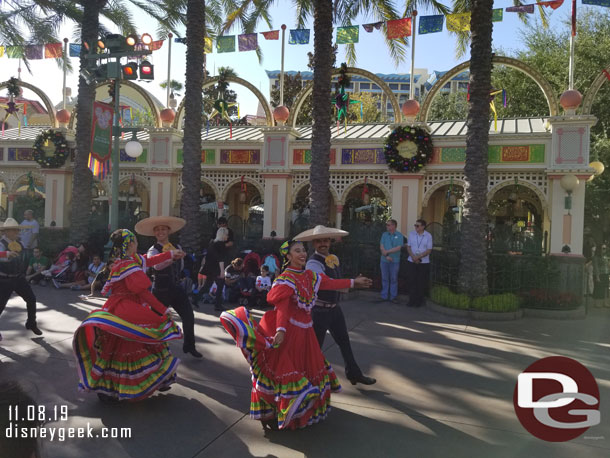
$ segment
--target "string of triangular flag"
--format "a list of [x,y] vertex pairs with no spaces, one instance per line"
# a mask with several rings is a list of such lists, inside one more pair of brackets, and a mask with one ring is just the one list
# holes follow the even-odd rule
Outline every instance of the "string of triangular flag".
[[[54,58],[62,58],[64,52],[62,43],[49,43],[45,44],[20,46],[0,46],[0,57],[6,56],[9,58],[36,60]],[[82,49],[82,45],[77,43],[69,43],[68,52],[69,57],[79,57]],[[158,40],[153,42],[147,47],[152,51],[160,50],[165,40]]]

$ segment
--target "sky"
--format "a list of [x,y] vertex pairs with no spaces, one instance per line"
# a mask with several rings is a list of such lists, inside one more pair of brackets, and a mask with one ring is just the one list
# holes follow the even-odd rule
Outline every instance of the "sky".
[[[213,75],[220,66],[231,66],[239,76],[256,85],[269,100],[269,81],[264,70],[279,70],[281,61],[281,41],[267,41],[259,34],[258,43],[264,55],[263,61],[259,62],[255,52],[214,53],[207,55],[208,69]],[[411,64],[411,49],[407,50],[407,59],[396,67],[387,49],[381,31],[366,32],[360,26],[360,40],[356,45],[357,61],[356,66],[375,73],[409,73]],[[446,23],[443,32],[416,36],[415,67],[444,71],[468,59],[468,55],[457,59],[455,51],[455,40],[446,30]],[[308,52],[313,52],[313,30],[309,45],[288,45],[288,30],[295,27],[294,9],[290,2],[278,1],[271,11],[274,29],[279,29],[282,24],[287,25],[286,36],[285,70],[307,71]],[[61,102],[62,72],[53,59],[31,61],[32,74],[22,65],[21,79],[43,90],[55,104]],[[503,21],[494,23],[493,34],[494,47],[503,49],[508,56],[523,47],[519,31],[524,28],[516,13],[504,13]],[[167,78],[169,41],[165,41],[161,49],[152,53],[151,60],[155,67],[155,81],[140,84],[165,104],[166,92],[158,85]],[[172,43],[171,78],[184,83],[186,46],[179,43]],[[237,92],[241,115],[256,114],[258,100],[250,91],[238,85],[233,84],[229,87]],[[551,27],[568,27],[563,22],[571,15],[571,2],[567,0],[557,10],[545,9],[549,17]],[[9,59],[5,56],[0,59],[0,82],[18,74],[18,59]],[[134,15],[139,33],[149,32],[155,38],[156,23],[140,12]],[[67,84],[75,96],[79,77],[76,70],[67,76]],[[65,25],[61,31],[61,36],[70,38],[74,35],[72,25]],[[505,8],[512,5],[512,0],[494,1],[494,8]],[[345,60],[345,45],[339,45],[338,63]],[[373,17],[361,17],[354,24],[374,22]],[[271,30],[262,22],[258,28],[259,32]],[[533,15],[528,15],[532,24],[539,15],[537,9]],[[419,10],[419,16],[433,14],[430,10]],[[72,58],[73,67],[78,70],[78,58]],[[225,34],[240,34],[240,30],[235,29]],[[307,26],[313,29],[313,20]]]

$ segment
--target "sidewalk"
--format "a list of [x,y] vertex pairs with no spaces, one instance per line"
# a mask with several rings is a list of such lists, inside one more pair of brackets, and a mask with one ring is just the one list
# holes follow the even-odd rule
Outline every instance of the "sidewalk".
[[[123,405],[102,405],[94,394],[77,392],[77,374],[71,347],[73,331],[89,312],[102,303],[79,301],[77,292],[34,287],[39,301],[38,324],[45,334],[39,338],[24,329],[25,305],[19,297],[13,297],[0,318],[0,379],[16,378],[23,382],[35,398],[49,410],[66,404],[69,409],[69,420],[50,423],[49,427],[86,427],[88,422],[93,429],[131,427],[131,439],[67,438],[63,441],[42,440],[42,458],[111,457],[115,458],[292,457],[571,457],[610,457],[610,309],[592,309],[585,320],[561,321],[526,318],[508,322],[475,322],[442,316],[425,308],[413,309],[389,303],[375,303],[371,293],[361,294],[343,304],[356,359],[366,374],[378,379],[373,386],[352,385],[345,379],[340,351],[328,336],[324,351],[343,383],[343,392],[332,396],[333,409],[325,422],[300,431],[264,432],[259,422],[248,419],[250,379],[247,363],[219,322],[211,304],[195,311],[197,348],[205,356],[198,360],[182,353],[182,342],[172,342],[172,351],[182,359],[178,383],[170,390],[143,402]],[[601,398],[601,424],[589,429],[582,437],[566,443],[549,443],[534,438],[518,423],[512,401],[517,375],[536,359],[553,355],[570,356],[585,365],[597,379]]]

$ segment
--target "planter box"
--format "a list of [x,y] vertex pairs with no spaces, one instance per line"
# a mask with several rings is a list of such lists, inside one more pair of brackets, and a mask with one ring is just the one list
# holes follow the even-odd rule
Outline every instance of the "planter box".
[[586,309],[584,305],[582,305],[576,309],[568,310],[555,310],[543,309],[527,308],[523,308],[524,316],[529,317],[552,319],[566,320],[573,319],[584,319],[586,316]]
[[523,315],[523,310],[520,309],[516,311],[506,312],[486,312],[473,310],[455,309],[439,305],[430,301],[427,301],[427,308],[444,315],[466,318],[474,320],[489,321],[508,321],[521,319]]

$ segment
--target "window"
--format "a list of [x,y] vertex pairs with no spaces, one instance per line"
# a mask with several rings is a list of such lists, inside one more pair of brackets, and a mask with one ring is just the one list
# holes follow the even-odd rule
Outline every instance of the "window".
[[399,89],[399,84],[395,83],[390,83],[389,86],[390,89],[394,91],[400,90]]
[[390,111],[394,110],[393,109],[392,104],[388,102],[387,105],[387,109]]
[[372,90],[379,91],[381,90],[379,86],[373,83],[372,86]]
[[401,84],[400,87],[401,85],[401,90],[408,91],[409,91],[409,88],[410,84]]
[[468,90],[468,83],[464,82],[458,82],[458,91],[463,92],[467,92]]
[[370,90],[371,84],[369,83],[360,83],[360,90]]

